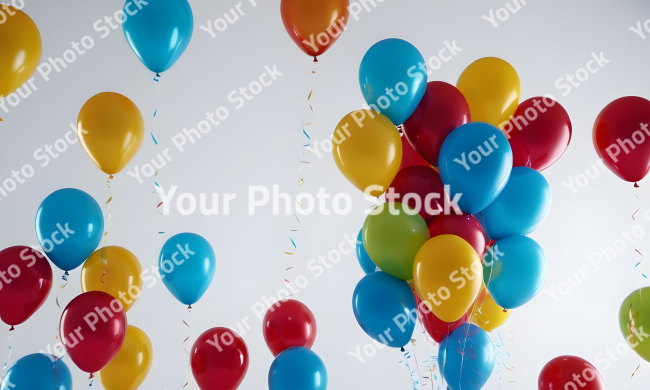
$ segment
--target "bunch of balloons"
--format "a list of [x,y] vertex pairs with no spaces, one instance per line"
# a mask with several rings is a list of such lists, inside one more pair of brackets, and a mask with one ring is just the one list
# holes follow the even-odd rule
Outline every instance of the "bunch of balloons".
[[269,390],[290,390],[294,389],[313,390],[326,390],[328,382],[326,367],[318,355],[309,349],[314,345],[317,332],[316,320],[310,309],[299,301],[288,299],[276,303],[269,308],[263,319],[263,336],[268,347],[275,359],[270,368],[268,378]]
[[552,191],[540,171],[550,166],[565,152],[571,137],[571,123],[565,110],[550,97],[534,97],[519,104],[520,86],[518,75],[510,64],[498,58],[481,58],[462,71],[456,86],[439,81],[428,82],[426,64],[420,52],[408,42],[398,39],[387,39],[374,44],[364,56],[359,71],[360,86],[368,107],[349,114],[340,121],[332,137],[334,159],[341,173],[366,196],[377,197],[385,193],[385,201],[369,213],[359,234],[357,245],[358,259],[366,275],[356,286],[353,296],[353,310],[360,327],[375,340],[391,347],[402,347],[409,342],[418,318],[440,347],[438,362],[450,389],[481,389],[494,367],[494,348],[486,332],[503,324],[512,310],[531,300],[542,288],[547,272],[546,258],[540,245],[526,235],[534,231],[549,214]]

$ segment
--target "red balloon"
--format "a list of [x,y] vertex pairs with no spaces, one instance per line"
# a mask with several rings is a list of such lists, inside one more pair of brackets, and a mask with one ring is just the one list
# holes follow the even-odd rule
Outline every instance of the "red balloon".
[[426,92],[415,111],[403,124],[406,136],[417,153],[433,166],[437,166],[439,152],[446,137],[456,128],[471,121],[471,116],[468,103],[462,93],[453,85],[440,81],[432,81],[427,84]]
[[570,119],[565,109],[558,103],[552,99],[544,97],[533,97],[519,104],[518,108],[510,121],[503,127],[502,131],[509,140],[513,154],[513,167],[526,166],[541,171],[547,168],[559,159],[568,147],[572,134],[572,127]]
[[47,298],[52,286],[52,268],[43,254],[29,247],[23,246],[13,246],[0,251],[0,319],[8,325],[14,326],[23,323],[35,313],[43,304]]
[[273,355],[276,356],[287,348],[301,346],[299,347],[311,348],[314,344],[317,332],[317,327],[315,317],[309,308],[301,302],[294,300],[287,300],[279,303],[279,307],[275,305],[268,310],[263,320],[263,333],[266,344]]
[[597,369],[591,363],[579,357],[567,355],[554,358],[543,367],[538,379],[538,390],[554,390],[569,389],[592,390],[605,390],[605,383]]
[[83,371],[91,374],[102,369],[110,362],[120,349],[125,338],[127,326],[126,314],[120,301],[109,294],[101,291],[89,291],[74,298],[64,309],[60,322],[60,337],[72,361]]
[[455,235],[462,238],[470,244],[481,258],[485,255],[487,240],[483,229],[480,223],[473,215],[464,214],[462,215],[451,214],[447,215],[441,215],[428,224],[431,239],[437,235],[449,234]]
[[418,317],[428,334],[438,343],[439,343],[456,329],[468,321],[472,308],[458,320],[452,323],[445,322],[434,315],[432,311],[424,304],[418,295],[414,290],[414,293],[418,310]]
[[[426,161],[414,150],[412,146],[407,139],[403,134],[401,138],[402,150],[402,158],[399,170],[413,166],[423,166],[429,168],[432,166]],[[402,131],[399,132],[402,133]]]
[[[445,198],[444,185],[438,172],[431,167],[413,166],[398,171],[397,175],[389,187],[386,196],[386,202],[402,202],[414,210],[418,210],[423,219],[428,223],[444,212],[444,200]],[[414,194],[404,202],[403,200],[409,194]],[[437,194],[437,197],[426,198],[431,194]],[[395,193],[393,196],[389,195],[391,191]],[[429,210],[425,206],[428,202]]]
[[613,101],[602,110],[595,121],[592,134],[594,146],[599,156],[610,170],[622,179],[629,182],[637,182],[644,178],[650,170],[650,131],[649,127],[650,121],[650,101],[640,97],[628,96]]
[[225,327],[216,327],[206,331],[198,337],[192,347],[190,358],[190,362],[193,376],[201,390],[233,390],[237,389],[245,377],[249,363],[249,356],[247,347],[243,339],[235,332]]

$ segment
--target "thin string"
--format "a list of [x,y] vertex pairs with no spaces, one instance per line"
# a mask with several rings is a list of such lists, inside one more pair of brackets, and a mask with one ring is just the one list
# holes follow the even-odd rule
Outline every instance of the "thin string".
[[[181,321],[187,326],[189,335],[183,340],[182,345],[183,349],[186,353],[188,356],[188,358],[190,357],[190,353],[189,352],[185,346],[185,344],[190,338],[191,337],[190,326],[188,322],[184,320]],[[189,383],[189,378],[191,374],[190,364],[189,359],[188,360],[188,380],[183,386],[184,389]],[[193,306],[189,305],[187,311],[188,309],[188,313],[191,313],[192,307]]]
[[[3,370],[5,370],[7,367],[12,357],[11,335],[11,333],[9,333],[8,340],[8,349],[9,351],[7,359],[2,369]],[[15,330],[14,326],[11,326],[10,330],[9,328],[9,332],[11,332]]]

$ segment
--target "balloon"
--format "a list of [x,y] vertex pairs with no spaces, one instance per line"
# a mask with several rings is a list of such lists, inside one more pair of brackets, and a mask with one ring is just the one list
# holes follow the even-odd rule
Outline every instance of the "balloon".
[[13,246],[0,251],[0,272],[3,276],[3,281],[0,281],[0,319],[8,325],[14,326],[23,323],[33,315],[43,304],[47,298],[52,286],[52,272],[50,264],[40,252],[29,247],[23,246]]
[[477,296],[480,289],[483,271],[480,260],[475,250],[468,242],[457,236],[449,234],[433,237],[422,246],[418,252],[413,267],[413,281],[418,294],[427,307],[441,320],[447,322],[454,322],[460,319],[471,307]]
[[522,102],[518,107],[512,119],[501,129],[509,140],[513,153],[513,166],[517,167],[522,166],[529,167],[541,171],[549,167],[563,155],[569,144],[572,133],[572,127],[570,119],[565,109],[558,103],[552,99],[545,97],[535,97]]
[[436,343],[441,343],[444,338],[448,336],[452,332],[463,324],[466,323],[469,317],[469,312],[464,315],[458,320],[452,323],[450,323],[440,320],[422,301],[415,291],[413,296],[415,297],[418,310],[418,317],[423,326],[428,334],[433,338]]
[[330,48],[344,31],[349,15],[349,0],[282,0],[280,5],[282,21],[287,32],[298,47],[308,55],[314,57],[315,61],[317,56],[321,55]]
[[416,254],[420,248],[429,238],[427,226],[421,216],[407,206],[399,202],[389,202],[378,206],[367,216],[362,230],[363,234],[363,242],[368,254],[376,265],[384,271],[400,279],[409,280],[413,278],[413,262]]
[[194,24],[192,10],[187,0],[162,0],[150,1],[145,7],[138,4],[137,11],[131,1],[127,0],[124,7],[122,26],[126,40],[136,55],[150,71],[158,73],[168,70],[180,57],[184,52],[189,44],[192,36]]
[[413,147],[409,142],[406,137],[406,136],[401,135],[402,154],[402,158],[399,169],[400,170],[413,166],[421,166],[431,168],[431,165],[420,156],[413,148]]
[[249,355],[247,346],[242,337],[230,329],[221,327],[215,327],[206,331],[199,336],[192,347],[190,357],[191,368],[193,376],[201,390],[233,390],[237,389],[245,377],[249,364]]
[[362,236],[363,230],[362,228],[358,235],[356,245],[356,252],[358,261],[361,267],[365,274],[369,274],[370,273],[375,272],[377,267],[368,254],[363,244]]
[[271,307],[266,313],[263,320],[263,333],[265,341],[271,353],[275,356],[288,348],[297,346],[311,348],[314,344],[317,332],[317,326],[315,317],[309,308],[301,302],[290,299],[289,300],[281,301]]
[[396,125],[402,124],[414,112],[421,100],[426,90],[427,71],[425,61],[417,48],[408,42],[400,39],[391,38],[377,42],[367,51],[362,60],[359,71],[359,80],[363,96],[370,108],[387,116]]
[[499,240],[514,235],[531,233],[537,229],[547,217],[551,209],[552,197],[550,186],[542,174],[532,168],[524,167],[516,167],[512,169],[508,183],[498,197],[482,211],[488,233],[492,240]]
[[468,101],[472,120],[476,122],[485,122],[498,127],[509,121],[510,116],[514,114],[517,108],[520,95],[520,80],[514,68],[504,60],[492,57],[486,57],[475,61],[466,68],[459,77],[456,86]]
[[85,261],[88,257],[98,246],[104,233],[104,223],[102,211],[98,203],[89,195],[83,191],[71,188],[66,188],[55,191],[43,200],[37,211],[35,224],[37,238],[47,257],[59,268],[67,272],[76,268]]
[[201,236],[193,233],[180,233],[169,238],[161,250],[158,263],[160,274],[164,284],[176,299],[186,305],[191,305],[197,302],[202,297],[214,278],[216,267],[216,260],[214,252],[208,241]]
[[126,336],[122,345],[116,356],[112,359],[109,364],[98,372],[98,377],[103,387],[107,390],[135,390],[139,388],[147,376],[151,368],[153,359],[153,348],[150,339],[143,330],[129,324],[126,331]]
[[402,347],[410,342],[417,319],[416,303],[412,291],[407,282],[394,277],[384,272],[378,271],[367,275],[359,281],[354,291],[352,301],[355,318],[363,330],[372,338],[377,341],[394,348]]
[[42,51],[41,37],[38,28],[31,18],[24,12],[10,5],[5,5],[0,16],[0,41],[2,45],[0,49],[0,98],[8,96],[15,91],[30,79],[39,64]]
[[66,306],[61,317],[59,329],[59,337],[72,361],[83,371],[91,374],[104,368],[116,355],[120,349],[125,338],[127,327],[126,314],[119,300],[102,291],[90,291],[77,296]]
[[303,347],[291,347],[278,355],[272,364],[269,371],[268,382],[269,390],[327,390],[328,379],[326,368],[323,362],[315,352]]
[[481,225],[474,216],[465,214],[461,215],[453,214],[441,215],[432,220],[428,225],[430,236],[432,238],[439,235],[448,234],[455,235],[467,241],[474,249],[481,259],[485,255],[487,241],[483,229]]
[[592,137],[597,154],[608,168],[620,178],[629,182],[637,182],[644,178],[650,170],[650,142],[644,142],[650,135],[648,124],[650,120],[650,101],[640,97],[632,96],[626,96],[613,101],[602,110],[594,123]]
[[70,371],[61,358],[57,358],[53,355],[40,353],[36,353],[22,357],[13,364],[3,379],[0,390],[21,390],[36,389],[73,390],[73,383]]
[[[98,249],[92,253],[83,266],[81,273],[81,287],[83,292],[94,291],[102,291],[107,293],[120,300],[126,312],[133,306],[140,295],[143,284],[143,280],[140,276],[142,273],[142,268],[140,263],[135,255],[126,249],[118,246],[108,246]],[[106,258],[106,264],[103,263]]]
[[397,201],[406,203],[406,205],[412,209],[417,211],[427,224],[444,212],[444,205],[446,196],[445,189],[439,174],[430,167],[414,166],[399,170],[386,195],[386,202],[392,202]]
[[111,175],[118,173],[130,162],[140,148],[144,135],[144,122],[141,114],[136,105],[126,97],[120,94],[111,92],[104,92],[95,95],[88,100],[80,110],[77,120],[77,131],[80,142],[86,153],[99,169],[105,173]]
[[522,306],[538,294],[545,282],[547,273],[547,263],[545,255],[540,245],[532,239],[523,235],[515,235],[497,241],[488,252],[484,261],[483,277],[486,286],[496,304],[506,309],[512,309]]
[[471,121],[470,111],[466,100],[462,93],[453,85],[440,81],[432,81],[427,84],[426,91],[418,106],[411,116],[404,123],[404,130],[406,137],[415,150],[431,165],[437,166],[440,149],[447,136],[456,128]]
[[373,197],[377,197],[384,193],[394,178],[398,171],[402,157],[400,134],[386,116],[369,110],[356,110],[345,116],[339,123],[332,137],[334,159],[339,170],[357,189]]
[[506,322],[512,312],[511,310],[504,311],[504,309],[496,304],[486,288],[484,284],[483,284],[480,292],[473,306],[469,322],[476,324],[482,329],[487,332],[494,330]]
[[[648,337],[644,332],[644,326],[647,333],[650,329],[650,303],[648,299],[650,292],[650,287],[645,287],[632,292],[622,303],[619,312],[619,325],[622,333],[629,346],[643,359],[650,362],[650,343],[646,341]],[[645,300],[643,295],[646,295]]]
[[565,355],[556,357],[547,363],[541,370],[538,380],[538,390],[574,389],[593,390],[606,390],[605,383],[597,369],[588,361],[576,356]]
[[494,347],[490,338],[482,329],[472,324],[463,324],[448,337],[440,343],[438,358],[442,373],[450,390],[480,390],[488,380],[493,370],[495,361],[495,354]]
[[451,196],[463,193],[457,203],[462,211],[469,214],[473,214],[482,210],[494,200],[506,185],[512,168],[512,151],[506,138],[496,127],[483,123],[469,123],[459,127],[448,136],[442,146],[439,157],[439,169],[443,183],[450,186]]

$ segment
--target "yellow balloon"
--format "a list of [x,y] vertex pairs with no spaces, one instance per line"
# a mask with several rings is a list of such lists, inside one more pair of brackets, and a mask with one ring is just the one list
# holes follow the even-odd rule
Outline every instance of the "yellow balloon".
[[102,369],[98,373],[98,377],[101,383],[106,390],[137,390],[148,374],[151,368],[153,359],[153,348],[150,340],[144,331],[132,325],[128,325],[125,339],[120,349],[114,358]]
[[340,171],[356,188],[373,197],[377,197],[385,192],[397,174],[401,162],[402,152],[401,137],[393,123],[384,115],[371,110],[363,110],[352,111],[340,121],[332,138],[334,159]]
[[478,295],[482,283],[483,273],[482,263],[473,247],[463,239],[454,235],[447,234],[434,237],[429,240],[421,247],[416,256],[413,268],[413,280],[417,293],[424,303],[441,320],[447,322],[453,322],[459,319],[468,311]]
[[141,114],[136,105],[126,97],[120,94],[111,92],[104,92],[91,97],[80,110],[77,121],[77,132],[82,146],[94,163],[104,172],[110,175],[120,172],[136,154],[143,140],[144,134],[144,122]]
[[509,121],[510,116],[514,114],[518,106],[520,94],[520,80],[514,68],[504,60],[493,57],[487,57],[478,60],[469,65],[461,74],[456,85],[466,99],[470,108],[472,122],[485,122],[501,128]]
[[31,18],[22,11],[11,6],[7,6],[0,9],[0,97],[8,96],[25,83],[33,75],[40,61],[42,49],[41,37],[38,28]]
[[502,307],[498,306],[489,293],[484,284],[483,285],[475,303],[474,308],[470,316],[470,322],[476,324],[486,332],[494,330],[506,322],[506,321],[510,316],[511,310],[504,311]]
[[[142,290],[143,282],[140,276],[142,272],[142,268],[140,263],[136,256],[127,249],[117,246],[108,246],[103,248],[98,249],[90,255],[84,264],[81,273],[81,286],[83,292],[94,291],[102,291],[107,293],[120,300],[126,312],[134,305]],[[108,271],[104,276],[104,270]],[[103,262],[106,258],[106,264]]]

